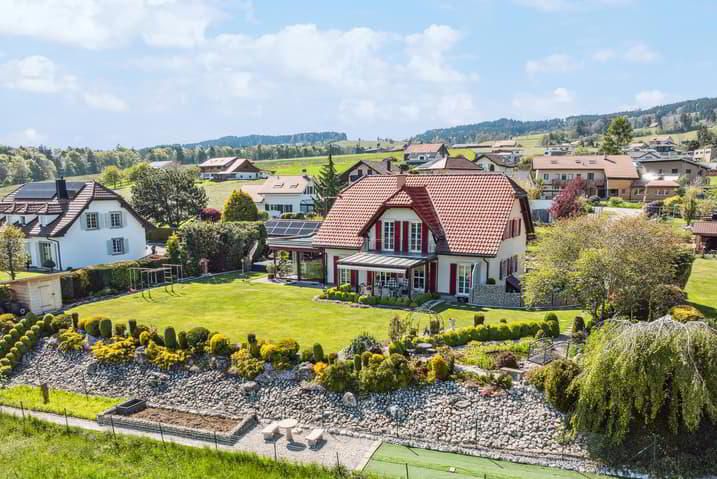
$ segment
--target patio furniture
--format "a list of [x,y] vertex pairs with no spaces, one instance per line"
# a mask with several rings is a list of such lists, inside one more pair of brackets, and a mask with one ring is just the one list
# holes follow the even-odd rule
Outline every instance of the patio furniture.
[[314,448],[318,446],[323,440],[324,429],[314,429],[306,436],[306,440],[310,448]]
[[293,433],[292,429],[298,425],[298,421],[295,419],[284,419],[278,423],[279,428],[285,430],[286,439],[290,443],[294,443],[293,437]]
[[272,422],[272,423],[266,426],[262,431],[263,436],[265,441],[269,441],[274,439],[275,435],[278,433],[279,429],[279,423],[275,422]]
[[419,354],[424,354],[430,351],[433,347],[434,346],[430,343],[419,343],[415,345],[416,349]]

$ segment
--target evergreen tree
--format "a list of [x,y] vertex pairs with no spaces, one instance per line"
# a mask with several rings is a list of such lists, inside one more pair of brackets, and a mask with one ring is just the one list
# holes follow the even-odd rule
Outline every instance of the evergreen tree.
[[238,221],[254,221],[258,220],[258,211],[254,202],[248,194],[240,190],[234,190],[225,203],[223,213],[223,221],[227,222]]
[[627,118],[623,116],[618,116],[612,120],[603,138],[602,152],[606,154],[621,154],[623,147],[627,146],[633,139],[633,129]]
[[315,179],[315,206],[316,212],[322,216],[325,216],[331,208],[341,188],[340,180],[335,168],[331,153],[330,152],[327,164],[322,167],[318,177]]
[[184,164],[186,160],[185,158],[184,149],[179,145],[178,144],[175,148],[175,161],[179,163],[180,164]]

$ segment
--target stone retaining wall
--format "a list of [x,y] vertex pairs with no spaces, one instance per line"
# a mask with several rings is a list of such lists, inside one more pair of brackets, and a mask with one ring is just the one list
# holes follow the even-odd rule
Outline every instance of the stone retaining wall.
[[471,303],[478,306],[509,308],[518,308],[522,307],[521,300],[521,293],[509,293],[505,291],[505,286],[499,285],[480,284],[474,287],[472,296]]
[[239,439],[242,436],[255,427],[258,422],[256,415],[251,415],[241,421],[235,428],[228,432],[216,432],[160,423],[116,414],[116,406],[102,413],[97,416],[97,423],[102,426],[110,426],[146,432],[172,435],[185,438],[230,446],[234,445]]

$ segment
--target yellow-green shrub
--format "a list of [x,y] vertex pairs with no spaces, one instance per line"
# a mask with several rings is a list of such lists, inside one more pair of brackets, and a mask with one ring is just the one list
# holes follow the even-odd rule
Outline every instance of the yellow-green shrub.
[[680,322],[696,321],[700,321],[705,318],[703,314],[696,308],[694,306],[685,304],[672,307],[670,311],[673,320]]
[[244,348],[234,353],[231,357],[232,363],[234,367],[234,371],[240,376],[247,379],[253,379],[264,371],[264,361],[253,357],[247,349]]
[[92,346],[92,354],[99,362],[117,363],[129,361],[133,359],[136,346],[134,338],[126,338],[107,343],[99,341]]
[[190,356],[187,351],[180,350],[172,351],[165,347],[159,346],[151,340],[147,347],[146,352],[147,358],[154,364],[163,369],[169,369],[173,366],[185,363]]
[[84,336],[81,334],[71,329],[66,329],[60,333],[58,337],[59,341],[58,347],[60,351],[66,352],[73,351],[82,351],[84,346]]

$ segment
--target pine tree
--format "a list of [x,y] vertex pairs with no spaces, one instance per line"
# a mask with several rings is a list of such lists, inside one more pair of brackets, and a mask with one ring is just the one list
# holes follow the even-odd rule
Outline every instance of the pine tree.
[[633,138],[633,129],[627,118],[623,116],[619,116],[612,120],[603,138],[602,152],[606,154],[612,154],[614,155],[622,153],[622,148],[630,143]]
[[258,211],[256,205],[248,194],[240,190],[234,190],[225,203],[223,213],[223,222],[242,221],[256,221],[258,218]]
[[322,216],[325,216],[331,208],[341,188],[340,180],[335,168],[331,153],[329,153],[328,162],[324,165],[315,181],[315,206],[316,212]]

